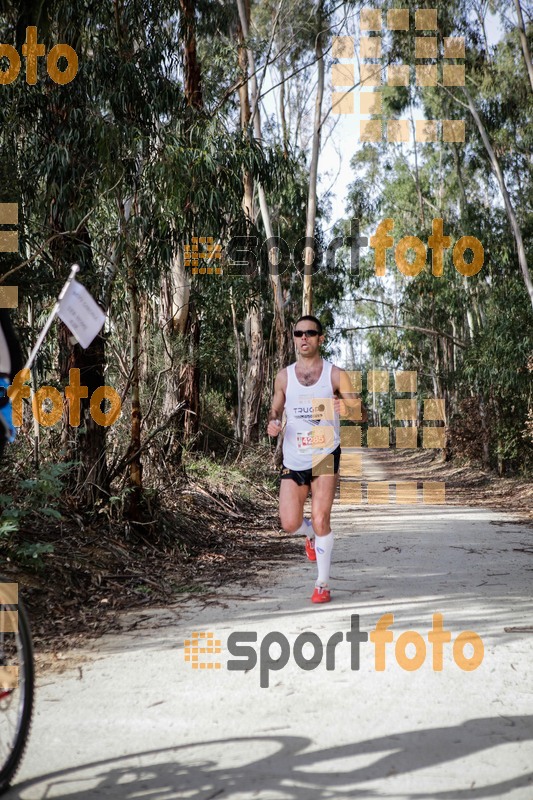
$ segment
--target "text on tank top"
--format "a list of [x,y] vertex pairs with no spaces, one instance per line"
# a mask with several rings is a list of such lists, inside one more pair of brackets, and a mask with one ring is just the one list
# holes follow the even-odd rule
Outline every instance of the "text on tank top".
[[334,394],[331,377],[332,363],[323,360],[321,374],[316,383],[311,386],[303,386],[296,377],[296,363],[287,367],[287,382],[285,411],[287,421],[283,445],[284,465],[288,468],[298,470],[311,468],[314,457],[327,455],[335,450],[340,442],[339,415],[334,412],[333,407]]

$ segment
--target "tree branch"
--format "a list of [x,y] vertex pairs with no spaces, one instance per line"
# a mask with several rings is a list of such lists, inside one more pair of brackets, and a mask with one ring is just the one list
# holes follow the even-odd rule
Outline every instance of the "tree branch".
[[150,442],[157,434],[166,429],[171,420],[180,412],[185,405],[185,403],[180,403],[171,413],[162,424],[155,429],[146,439],[143,443],[130,457],[124,456],[113,469],[110,473],[109,478],[109,483],[119,474],[121,470],[128,466],[147,447]]
[[70,231],[65,231],[54,234],[47,239],[41,247],[37,250],[35,254],[31,256],[26,260],[5,273],[0,279],[0,283],[2,283],[10,276],[29,264],[40,256],[51,242],[58,238],[69,236],[76,236],[89,217],[94,209],[91,209],[83,218],[75,229]]
[[498,182],[511,228],[513,233],[517,250],[518,259],[525,286],[533,306],[533,282],[530,275],[521,230],[511,199],[499,161],[493,148],[485,127],[478,113],[468,89],[464,85],[463,92],[467,100],[470,112],[475,122],[487,153],[493,171]]
[[523,53],[528,72],[530,83],[533,91],[533,67],[527,39],[521,6],[519,0],[515,0],[515,4],[517,12],[518,22],[518,29]]
[[417,326],[413,326],[396,324],[392,324],[382,323],[384,324],[375,325],[361,326],[345,328],[341,328],[341,332],[345,333],[350,331],[354,331],[370,329],[390,328],[416,331],[422,333],[438,337],[443,337],[450,340],[457,346],[463,349],[467,349],[467,344],[461,341],[456,339],[451,335],[447,333]]

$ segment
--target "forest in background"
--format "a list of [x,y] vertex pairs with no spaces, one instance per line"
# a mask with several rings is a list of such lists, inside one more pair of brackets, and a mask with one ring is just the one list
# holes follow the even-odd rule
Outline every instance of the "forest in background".
[[[211,497],[227,513],[250,518],[254,502],[270,499],[278,457],[264,433],[275,372],[293,360],[291,325],[303,311],[317,314],[328,333],[326,355],[344,353],[346,369],[417,370],[420,396],[444,397],[448,435],[443,457],[479,465],[500,475],[530,475],[533,464],[533,287],[528,269],[532,236],[532,9],[518,2],[459,0],[437,4],[441,32],[466,38],[466,87],[386,87],[383,91],[383,116],[413,119],[418,109],[427,119],[466,119],[466,144],[414,142],[407,145],[366,144],[355,151],[345,214],[332,233],[347,242],[352,218],[371,234],[385,217],[395,219],[394,240],[414,234],[427,243],[434,218],[443,218],[447,235],[478,237],[486,251],[483,270],[468,279],[455,270],[447,251],[442,279],[431,274],[430,260],[417,278],[406,278],[389,262],[387,281],[374,276],[374,250],[361,250],[359,272],[351,269],[348,245],[318,271],[308,240],[327,250],[331,201],[319,176],[321,147],[337,122],[331,110],[332,39],[336,36],[357,36],[360,7],[421,9],[436,7],[431,3],[331,3],[324,0],[219,0],[150,0],[7,2],[0,2],[0,37],[21,52],[28,26],[35,25],[47,51],[58,42],[70,43],[79,56],[79,74],[63,87],[48,79],[43,58],[37,83],[29,86],[23,76],[0,88],[0,202],[19,203],[19,254],[1,254],[3,282],[19,286],[19,306],[13,316],[26,353],[32,347],[75,261],[81,266],[79,279],[109,312],[104,331],[84,351],[61,322],[54,325],[37,359],[32,386],[53,385],[63,393],[71,369],[78,368],[89,397],[100,385],[114,386],[122,400],[122,417],[108,429],[95,423],[84,400],[80,427],[69,426],[66,403],[62,420],[52,427],[35,425],[29,402],[16,443],[6,451],[2,479],[0,545],[5,557],[29,570],[43,568],[59,549],[43,531],[92,528],[127,541],[133,530],[149,546],[161,535],[178,531],[182,548],[194,547],[194,517],[216,528],[216,514],[194,510],[179,492],[198,480],[213,478]],[[222,252],[222,275],[193,274],[184,247],[201,236],[211,236]],[[388,33],[388,63],[414,63],[414,37]],[[371,409],[373,422],[392,423],[391,401],[386,395]],[[295,256],[257,244],[280,237]],[[245,267],[231,267],[247,253]],[[239,241],[240,255],[227,244]]]

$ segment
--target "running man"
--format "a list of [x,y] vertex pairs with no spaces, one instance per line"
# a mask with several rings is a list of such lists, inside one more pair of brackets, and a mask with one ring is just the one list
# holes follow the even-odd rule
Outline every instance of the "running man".
[[[322,325],[316,317],[306,314],[297,321],[293,332],[298,361],[277,373],[267,431],[268,435],[276,437],[281,431],[283,410],[286,414],[286,427],[283,445],[283,465],[280,487],[279,510],[282,527],[286,532],[306,534],[305,548],[308,559],[317,562],[318,576],[311,599],[313,603],[330,602],[329,577],[334,536],[330,524],[330,514],[337,485],[340,457],[340,414],[347,418],[366,421],[366,414],[353,390],[349,377],[345,371],[322,359],[319,349],[324,340]],[[312,521],[303,517],[304,504],[310,489],[312,494]]]

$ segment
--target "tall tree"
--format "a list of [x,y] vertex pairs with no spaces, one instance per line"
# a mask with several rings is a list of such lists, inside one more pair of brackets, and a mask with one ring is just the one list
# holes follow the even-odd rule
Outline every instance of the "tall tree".
[[317,210],[317,192],[318,170],[322,124],[322,108],[324,89],[324,48],[323,44],[324,32],[324,5],[323,0],[319,0],[316,17],[317,29],[315,40],[315,56],[317,67],[317,83],[312,143],[309,174],[309,186],[306,223],[306,244],[309,243],[305,249],[302,309],[302,314],[311,314],[313,306],[312,297],[312,273],[313,261],[316,255],[315,249],[310,243],[314,241]]
[[[264,349],[262,325],[262,302],[258,292],[250,295],[245,324],[245,335],[247,347],[247,365],[244,383],[243,426],[243,442],[247,444],[258,439],[259,429],[259,417],[264,377]],[[254,71],[253,54],[245,44],[250,22],[250,0],[237,0],[239,15],[239,64],[242,76],[239,92],[241,129],[245,135],[250,125],[252,114],[250,103],[250,85],[252,90],[252,101],[256,112],[257,99],[257,81],[251,78],[249,70]],[[248,249],[251,249],[251,237],[255,222],[254,195],[254,180],[252,172],[245,167],[243,171],[243,209],[246,220],[246,234],[250,243]],[[269,225],[269,216],[263,192],[261,188],[264,213],[263,222]]]

